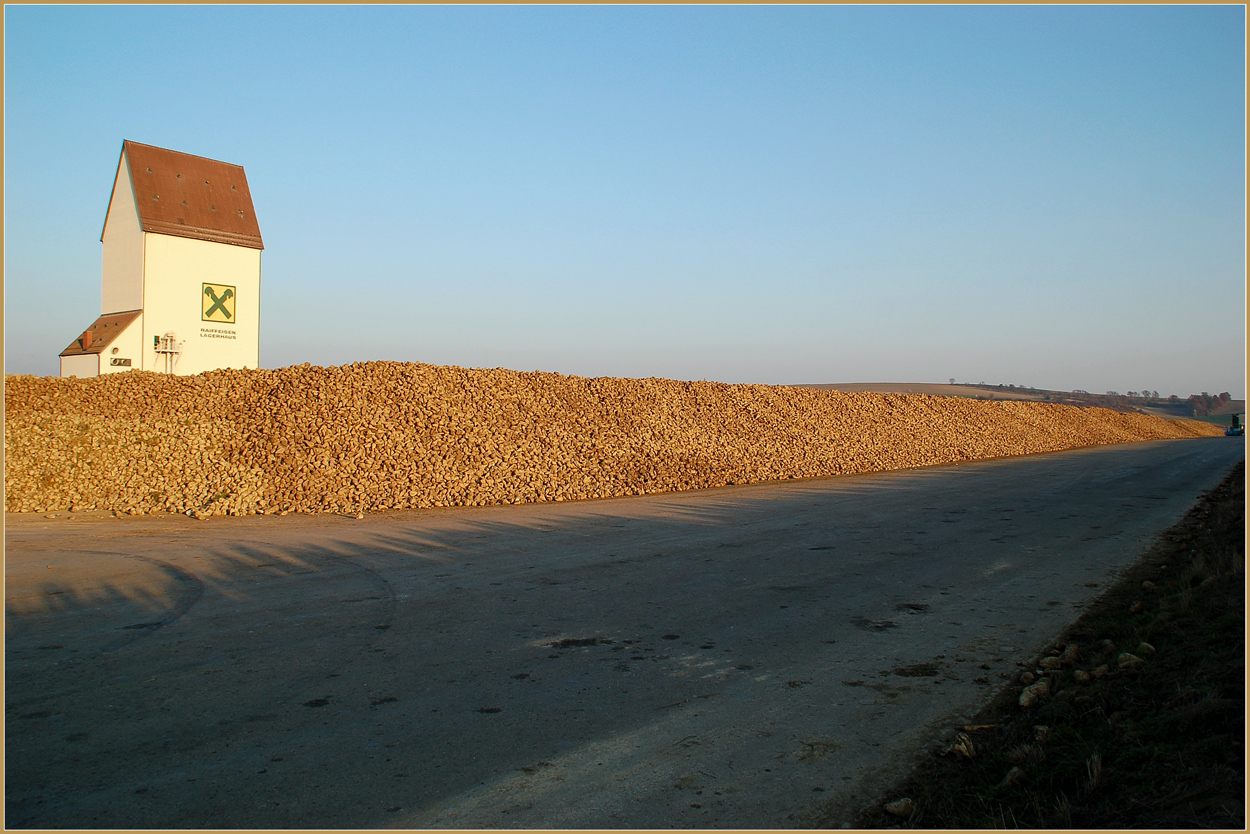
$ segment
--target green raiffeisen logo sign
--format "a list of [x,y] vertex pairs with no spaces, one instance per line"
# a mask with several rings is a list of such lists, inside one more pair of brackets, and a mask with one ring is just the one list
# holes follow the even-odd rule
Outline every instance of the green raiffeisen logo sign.
[[202,298],[202,320],[215,322],[234,323],[235,319],[235,287],[231,286],[203,283]]

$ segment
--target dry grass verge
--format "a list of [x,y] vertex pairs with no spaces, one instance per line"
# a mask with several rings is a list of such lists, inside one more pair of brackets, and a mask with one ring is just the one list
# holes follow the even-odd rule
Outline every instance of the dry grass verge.
[[[863,810],[855,828],[950,828],[1217,829],[1245,830],[1245,735],[1245,468],[1242,462],[1178,524],[1163,534],[1143,558],[1010,686],[963,730],[971,757],[951,748],[945,757],[928,756],[876,806]],[[1048,692],[1032,700],[1024,693],[1046,680]]]
[[595,378],[372,361],[343,367],[296,366],[273,370],[227,370],[183,378],[136,371],[90,379],[5,376],[6,511],[27,512],[68,510],[163,511],[213,515],[265,512],[354,512],[441,506],[468,506],[611,497],[906,468],[1105,444],[1219,434],[1214,426],[1104,410],[1021,402],[986,402],[934,396],[844,393],[792,387],[644,379]]

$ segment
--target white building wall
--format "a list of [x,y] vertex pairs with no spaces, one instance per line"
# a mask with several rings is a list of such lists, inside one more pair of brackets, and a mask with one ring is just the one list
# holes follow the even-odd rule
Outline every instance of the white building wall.
[[[142,339],[143,369],[161,372],[165,370],[164,357],[156,352],[154,340],[172,331],[182,348],[173,372],[184,375],[222,368],[259,368],[260,250],[211,242],[145,232],[143,264]],[[233,288],[233,318],[231,322],[203,321],[205,283]]]
[[[125,328],[99,356],[99,374],[105,374],[140,369],[143,358],[143,315],[140,315]],[[123,364],[121,360],[131,360],[129,365]]]
[[80,378],[99,376],[99,356],[95,354],[83,354],[60,357],[60,377],[76,376]]
[[127,158],[122,154],[103,234],[103,266],[101,315],[138,309],[142,307],[144,252],[144,235],[140,223]]

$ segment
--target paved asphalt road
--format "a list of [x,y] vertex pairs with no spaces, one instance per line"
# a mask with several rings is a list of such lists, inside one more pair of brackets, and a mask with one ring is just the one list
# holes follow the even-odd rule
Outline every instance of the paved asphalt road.
[[583,503],[392,513],[359,520],[337,517],[55,519],[9,514],[6,519],[6,806],[8,827],[782,827],[803,825],[817,814],[847,814],[896,775],[914,752],[984,703],[1021,660],[1038,651],[1244,455],[1244,441],[1220,438],[1136,444],[904,472]]

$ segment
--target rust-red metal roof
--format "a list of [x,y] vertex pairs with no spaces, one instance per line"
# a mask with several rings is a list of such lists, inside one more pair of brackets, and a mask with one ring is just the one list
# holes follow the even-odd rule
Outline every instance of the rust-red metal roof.
[[101,316],[64,350],[58,355],[63,356],[99,354],[106,348],[141,314],[141,310],[131,311]]
[[122,158],[127,161],[143,231],[260,249],[264,248],[244,170],[241,166],[126,140],[122,148]]

